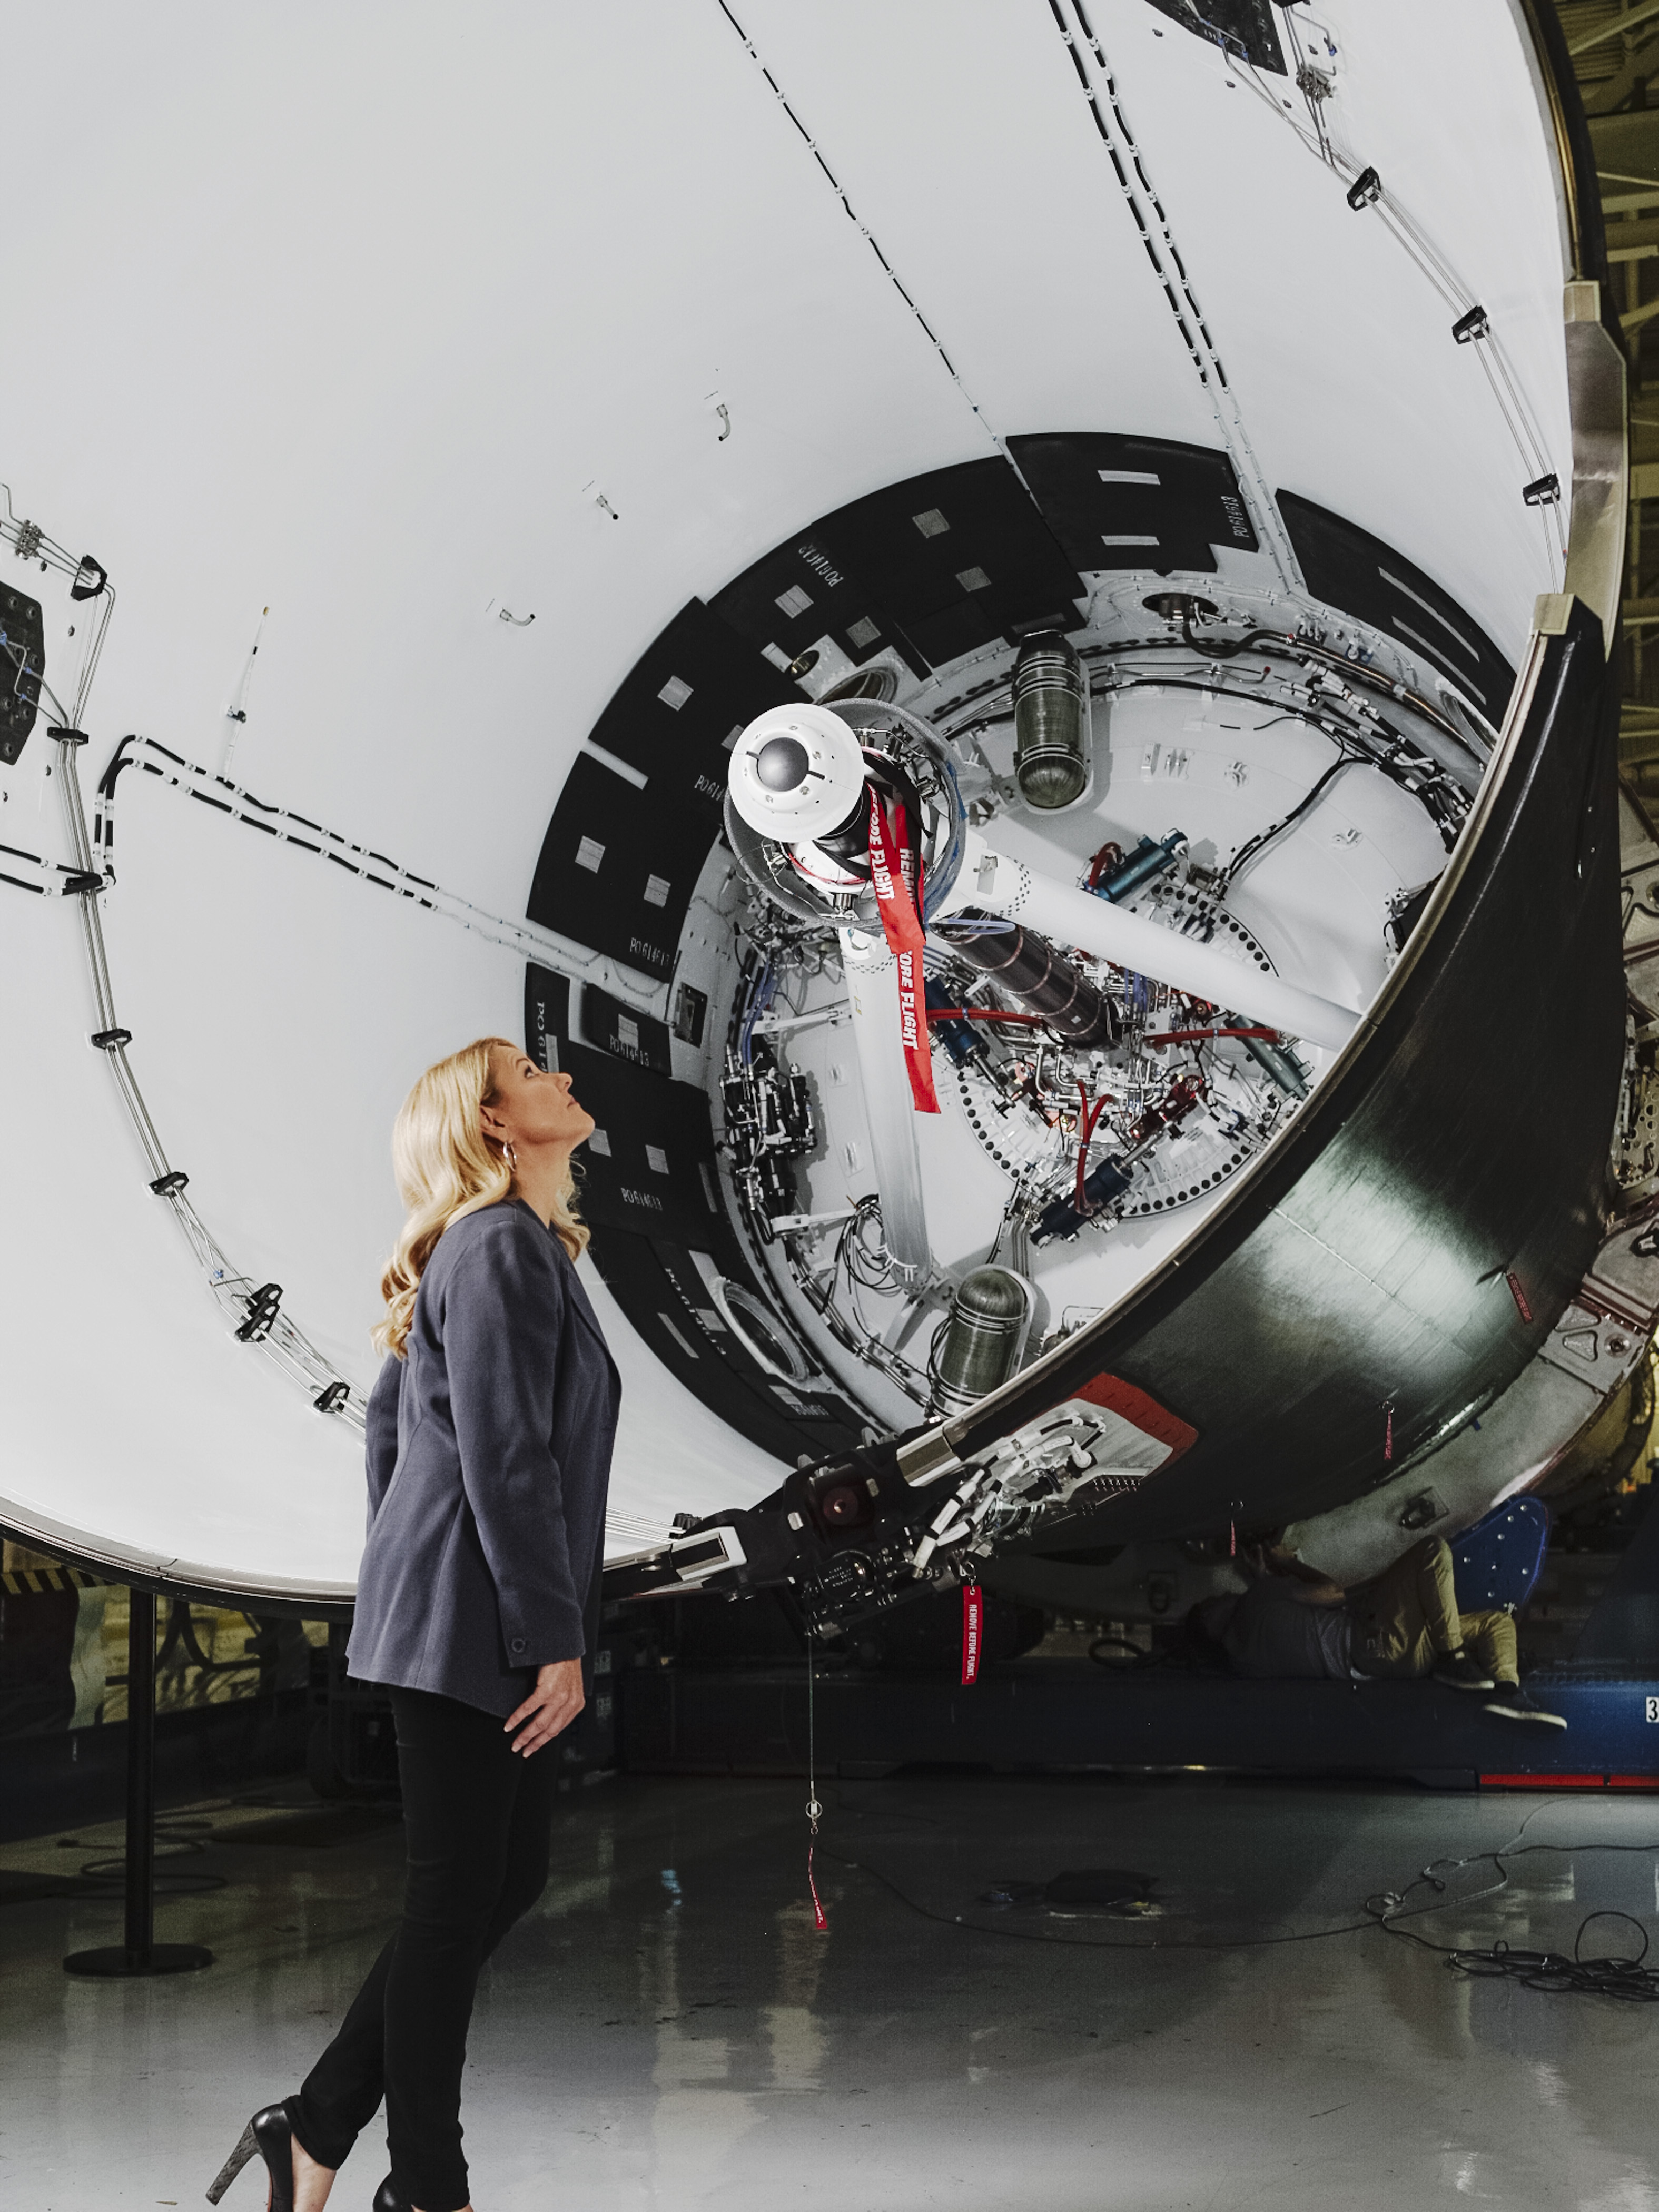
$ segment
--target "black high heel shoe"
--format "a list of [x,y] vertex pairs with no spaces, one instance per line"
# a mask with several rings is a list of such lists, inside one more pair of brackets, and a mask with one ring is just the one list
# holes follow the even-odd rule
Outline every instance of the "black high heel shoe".
[[293,2212],[293,2127],[286,2101],[264,2108],[252,2116],[225,2164],[206,2192],[207,2200],[216,2206],[232,2183],[257,2153],[263,2157],[270,2179],[268,2212]]
[[377,2191],[371,2212],[413,2212],[410,2201],[398,2191],[392,2177],[388,2174]]

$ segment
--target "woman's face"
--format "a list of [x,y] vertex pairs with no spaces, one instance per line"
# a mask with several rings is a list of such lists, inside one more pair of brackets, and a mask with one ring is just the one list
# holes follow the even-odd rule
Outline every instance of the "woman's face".
[[570,1074],[544,1071],[524,1054],[510,1054],[498,1048],[492,1059],[496,1095],[483,1110],[482,1121],[486,1133],[519,1152],[544,1146],[573,1148],[593,1132],[594,1120],[574,1098]]

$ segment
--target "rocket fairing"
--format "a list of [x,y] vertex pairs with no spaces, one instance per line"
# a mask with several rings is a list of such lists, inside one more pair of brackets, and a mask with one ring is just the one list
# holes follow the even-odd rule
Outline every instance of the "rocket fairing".
[[[41,196],[13,240],[38,319],[6,471],[16,503],[127,557],[109,654],[61,573],[25,572],[43,625],[24,677],[82,701],[91,833],[119,884],[97,895],[135,1078],[188,1173],[190,1218],[139,1168],[110,1052],[82,1053],[85,954],[72,909],[40,734],[0,765],[16,925],[0,1017],[21,1062],[70,1073],[0,1103],[11,1152],[97,1165],[14,1202],[21,1271],[1,1317],[12,1449],[0,1521],[61,1556],[269,1605],[348,1602],[362,1528],[334,1377],[362,1404],[379,1269],[398,1225],[383,1131],[413,1074],[522,1000],[527,1050],[568,1070],[596,1121],[580,1190],[602,1309],[626,1377],[611,1545],[661,1582],[812,1581],[824,1620],[998,1561],[1349,1510],[1467,1433],[1544,1345],[1602,1237],[1623,1036],[1605,659],[1620,564],[1622,384],[1599,313],[1594,175],[1563,173],[1540,82],[1573,101],[1505,0],[1400,0],[1383,28],[1331,0],[1316,111],[1285,106],[1294,9],[1240,56],[1134,0],[1087,21],[878,2],[750,0],[743,27],[647,0],[646,22],[484,29],[459,60],[436,16],[411,15],[405,70],[450,118],[439,179],[421,97],[369,99],[349,144],[306,75],[225,50],[263,260],[179,252],[167,182],[118,155],[131,93],[171,100],[165,64],[112,7],[100,20],[125,65],[92,86],[53,18],[28,26],[17,65],[86,118],[86,202]],[[128,217],[125,405],[87,416],[55,337],[110,300],[93,205]],[[490,253],[459,258],[474,410],[423,313],[432,195]],[[224,781],[222,686],[264,606],[257,703]],[[386,276],[370,311],[345,210],[374,205]],[[263,1338],[225,1336],[226,1301],[285,1286]],[[185,156],[213,159],[203,103],[167,112]],[[19,174],[52,174],[46,125],[20,116]],[[1259,240],[1295,234],[1297,284],[1262,279]],[[107,1328],[70,1340],[94,1251]],[[1438,60],[1396,99],[1376,45]],[[1475,129],[1489,155],[1479,194],[1444,155]],[[624,193],[605,120],[623,100],[635,118]],[[289,1331],[316,1364],[302,1392],[276,1358]],[[416,520],[441,485],[444,560]],[[179,530],[149,528],[158,477]],[[872,124],[870,52],[892,116]]]

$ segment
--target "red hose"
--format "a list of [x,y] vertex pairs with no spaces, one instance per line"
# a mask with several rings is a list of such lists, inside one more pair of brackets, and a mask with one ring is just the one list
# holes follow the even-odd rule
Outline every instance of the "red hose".
[[1182,1030],[1145,1036],[1141,1041],[1147,1045],[1160,1046],[1171,1043],[1218,1038],[1256,1038],[1278,1042],[1279,1033],[1274,1030],[1261,1027],[1226,1027],[1228,1028]]
[[1079,1143],[1077,1164],[1075,1189],[1077,1211],[1085,1216],[1091,1211],[1084,1187],[1085,1167],[1088,1149],[1094,1130],[1107,1102],[1104,1093],[1091,1109],[1085,1088],[1079,1079],[1080,1111],[1079,1127]]

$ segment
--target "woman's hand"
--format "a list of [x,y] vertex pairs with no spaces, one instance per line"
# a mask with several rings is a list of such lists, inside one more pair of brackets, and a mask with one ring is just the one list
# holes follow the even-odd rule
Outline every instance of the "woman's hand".
[[531,1696],[513,1712],[503,1725],[507,1732],[521,1729],[514,1738],[512,1750],[528,1758],[570,1724],[584,1707],[580,1660],[568,1660],[544,1665],[538,1671],[536,1686]]

